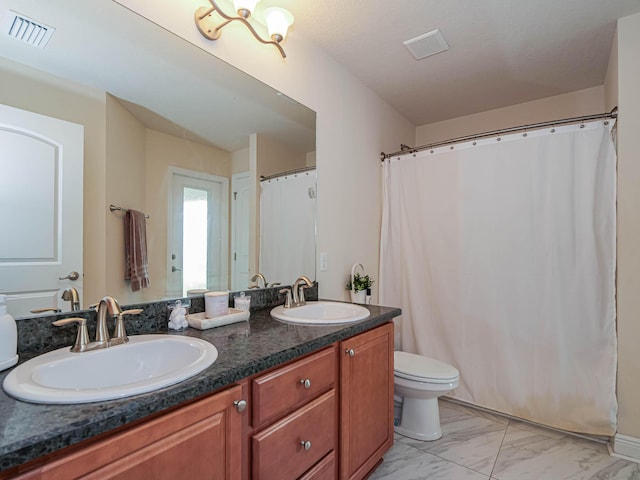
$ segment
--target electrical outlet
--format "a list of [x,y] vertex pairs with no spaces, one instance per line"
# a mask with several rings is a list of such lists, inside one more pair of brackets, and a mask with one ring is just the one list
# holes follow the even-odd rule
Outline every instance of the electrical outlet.
[[320,252],[320,271],[327,271],[328,269],[328,255],[326,252],[322,252],[321,254]]

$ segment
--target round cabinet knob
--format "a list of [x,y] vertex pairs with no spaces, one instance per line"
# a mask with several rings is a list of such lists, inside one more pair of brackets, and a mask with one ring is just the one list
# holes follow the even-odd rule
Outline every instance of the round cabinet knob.
[[311,448],[311,442],[309,441],[301,441],[300,444],[304,449],[305,451],[309,451]]
[[353,349],[346,349],[345,351],[350,357],[354,357],[355,355],[355,350]]
[[305,389],[309,389],[311,387],[311,383],[310,379],[301,379],[300,382],[304,387]]
[[246,408],[247,406],[247,402],[244,400],[240,400],[238,401],[234,401],[234,405],[239,413],[243,412]]

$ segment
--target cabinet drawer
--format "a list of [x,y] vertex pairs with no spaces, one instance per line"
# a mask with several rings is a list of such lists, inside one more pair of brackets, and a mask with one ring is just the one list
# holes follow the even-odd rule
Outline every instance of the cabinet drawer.
[[[336,404],[335,391],[331,390],[278,422],[252,437],[252,449],[253,457],[252,461],[253,479],[292,479],[300,476],[336,447]],[[309,448],[305,451],[304,442],[310,442]]]
[[333,451],[328,454],[310,470],[298,479],[300,480],[333,480],[337,478],[336,471],[335,451]]
[[303,404],[334,385],[336,374],[336,348],[335,346],[278,369],[272,372],[256,378],[252,382],[253,414],[252,418],[254,427],[258,427],[266,422]]

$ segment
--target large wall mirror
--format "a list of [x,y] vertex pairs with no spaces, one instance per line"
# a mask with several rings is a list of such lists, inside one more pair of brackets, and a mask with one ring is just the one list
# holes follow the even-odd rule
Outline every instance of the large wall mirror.
[[[5,23],[9,14],[23,21],[47,25],[56,29],[44,49],[7,35],[0,36],[0,104],[8,107],[0,112],[0,141],[7,142],[14,116],[25,112],[81,126],[82,172],[80,183],[82,206],[82,227],[70,236],[83,239],[81,265],[64,263],[70,255],[59,253],[62,225],[71,214],[64,210],[62,177],[51,168],[51,191],[45,195],[24,195],[36,185],[27,167],[10,183],[16,194],[4,193],[3,202],[20,197],[13,221],[19,225],[37,209],[36,198],[48,206],[43,212],[42,232],[26,227],[12,242],[21,247],[29,236],[53,237],[51,251],[41,257],[25,252],[20,259],[5,243],[0,243],[0,291],[9,295],[10,311],[17,317],[30,315],[29,310],[51,307],[69,311],[71,302],[62,298],[65,289],[78,288],[82,309],[107,294],[116,296],[122,304],[181,297],[190,289],[235,290],[291,283],[301,274],[315,279],[315,112],[110,0],[44,2],[36,0],[9,0],[0,15]],[[129,208],[145,213],[150,286],[134,293],[124,277],[124,212]],[[44,287],[24,276],[25,267],[41,263],[55,267],[45,275],[35,273],[35,277],[49,277]],[[68,165],[68,148],[52,148],[51,165]],[[0,177],[10,170],[11,165],[29,160],[0,154]],[[80,271],[80,280],[65,278],[73,271]],[[38,175],[38,184],[47,185],[47,175]]]

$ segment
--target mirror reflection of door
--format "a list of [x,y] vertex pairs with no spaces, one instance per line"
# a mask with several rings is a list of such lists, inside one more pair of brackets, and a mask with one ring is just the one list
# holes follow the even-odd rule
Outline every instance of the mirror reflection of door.
[[227,290],[228,276],[227,254],[228,244],[228,196],[229,182],[227,178],[187,170],[170,166],[170,187],[169,191],[170,211],[168,226],[169,238],[169,257],[167,279],[168,291],[177,296],[186,296],[190,290]]
[[[7,296],[8,311],[15,317],[29,315],[30,309],[57,308],[63,311],[71,310],[71,304],[61,298],[65,289],[75,287],[81,299],[83,262],[83,158],[84,128],[80,125],[0,104],[0,204],[2,209],[3,231],[0,237],[0,291]],[[76,275],[68,275],[72,272],[80,272]]]
[[247,172],[232,175],[232,213],[231,254],[231,290],[243,290],[248,288],[249,284],[249,230],[250,221],[249,217],[250,209],[249,173]]

